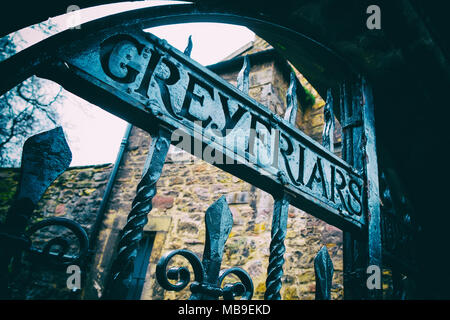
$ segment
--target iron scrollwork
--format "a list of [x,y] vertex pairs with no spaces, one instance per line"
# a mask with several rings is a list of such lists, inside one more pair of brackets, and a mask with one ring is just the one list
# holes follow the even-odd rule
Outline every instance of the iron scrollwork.
[[[202,262],[193,252],[183,249],[174,250],[164,255],[159,261],[156,267],[156,277],[158,282],[165,290],[172,291],[181,291],[189,284],[191,276],[187,267],[175,267],[167,268],[172,258],[176,256],[182,256],[188,260],[194,272],[194,280],[190,286],[192,294],[189,300],[218,300],[221,296],[225,300],[234,300],[235,297],[241,296],[241,300],[250,300],[253,295],[253,283],[249,275],[245,270],[235,267],[223,270],[219,272],[225,243],[231,230],[233,222],[231,212],[224,197],[223,196],[207,209],[205,217],[206,229],[206,239],[204,253]],[[239,278],[240,282],[223,284],[226,277],[232,274]],[[178,281],[174,284],[168,280],[173,280]]]
[[[205,271],[201,261],[195,254],[188,250],[182,249],[178,249],[170,252],[162,257],[159,261],[156,268],[156,277],[158,282],[165,290],[178,292],[186,288],[190,281],[190,273],[187,267],[174,267],[166,269],[172,258],[178,255],[182,256],[188,260],[192,267],[194,274],[194,281],[190,284],[190,289],[193,294],[190,298],[192,300],[197,300],[197,296],[208,297],[211,299],[217,299],[221,297],[225,300],[233,300],[237,296],[241,296],[241,300],[250,300],[253,295],[253,283],[250,277],[246,271],[240,268],[235,267],[227,269],[221,270],[216,286],[205,282]],[[227,283],[222,289],[222,285],[226,277],[231,274],[237,276],[241,282],[231,283]],[[174,284],[168,280],[173,280],[178,281]]]
[[[27,251],[30,255],[30,260],[37,263],[48,264],[54,267],[66,267],[70,265],[82,265],[89,251],[89,241],[87,233],[81,225],[74,221],[66,218],[53,217],[38,222],[30,226],[26,233],[27,236],[30,240],[30,245]],[[69,255],[69,251],[71,247],[71,242],[68,237],[61,236],[57,236],[49,240],[42,249],[37,248],[33,246],[31,241],[32,235],[36,233],[40,230],[52,226],[59,226],[69,230],[78,239],[78,252],[74,255]],[[52,251],[55,247],[59,248],[57,253],[53,253]]]
[[[27,229],[23,236],[24,242],[27,243],[20,252],[16,252],[11,267],[10,282],[14,287],[15,292],[22,290],[31,282],[34,276],[41,278],[43,273],[57,271],[55,280],[58,284],[63,278],[70,266],[76,266],[81,270],[85,269],[86,259],[89,253],[89,238],[84,228],[78,223],[69,219],[58,217],[51,217],[33,224]],[[55,227],[55,226],[64,229],[57,229],[58,235],[55,236],[53,230],[47,232],[46,228]],[[80,288],[73,287],[72,291],[73,295],[79,292]],[[34,240],[40,239],[43,242],[39,245],[35,245]],[[40,232],[45,232],[42,234],[37,234]]]
[[[0,299],[10,299],[10,293],[9,286],[10,280],[9,266],[13,261],[15,265],[20,264],[15,258],[19,256],[23,251],[28,249],[30,244],[29,239],[25,232],[34,210],[39,200],[53,181],[69,167],[72,157],[70,149],[65,139],[64,133],[61,127],[56,128],[33,136],[27,139],[24,145],[22,153],[21,175],[18,187],[12,204],[7,214],[5,223],[0,227],[0,239],[3,245],[0,251]],[[57,241],[62,245],[62,240],[53,240],[54,245]],[[43,225],[48,222],[43,222],[39,225]]]

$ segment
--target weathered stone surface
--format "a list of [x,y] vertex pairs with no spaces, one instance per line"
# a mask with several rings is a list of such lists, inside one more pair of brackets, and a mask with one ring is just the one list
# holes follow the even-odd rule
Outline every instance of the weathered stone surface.
[[152,203],[155,208],[168,209],[172,207],[173,207],[174,201],[174,197],[157,195],[153,198]]
[[184,179],[180,178],[182,177],[177,176],[172,178],[171,178],[168,183],[169,186],[179,185],[184,183]]

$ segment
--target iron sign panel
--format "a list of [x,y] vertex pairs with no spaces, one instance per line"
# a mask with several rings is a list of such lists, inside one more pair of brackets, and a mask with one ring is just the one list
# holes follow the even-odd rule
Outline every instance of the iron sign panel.
[[[158,124],[173,130],[172,140],[173,144],[221,168],[270,193],[287,192],[291,204],[341,228],[361,230],[365,224],[363,205],[363,177],[343,160],[276,115],[267,108],[157,37],[139,30],[127,31],[105,34],[99,34],[81,44],[73,43],[70,48],[64,48],[58,59],[64,61],[64,76],[58,81],[76,91],[83,81],[119,99],[123,106],[101,101],[91,94],[90,100],[149,132]],[[82,97],[84,92],[79,88],[77,93]],[[86,48],[81,53],[76,48]]]

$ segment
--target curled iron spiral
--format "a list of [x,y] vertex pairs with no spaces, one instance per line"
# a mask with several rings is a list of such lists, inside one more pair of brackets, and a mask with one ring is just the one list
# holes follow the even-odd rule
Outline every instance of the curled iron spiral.
[[[237,296],[241,296],[241,300],[249,300],[252,298],[254,289],[252,281],[247,272],[239,268],[232,268],[221,271],[216,285],[205,282],[205,273],[204,268],[200,260],[195,254],[188,250],[182,249],[178,249],[170,252],[161,257],[156,267],[156,278],[158,282],[165,290],[178,292],[185,288],[190,283],[190,273],[188,269],[184,267],[174,267],[167,269],[168,264],[173,257],[177,255],[183,256],[191,264],[194,274],[194,280],[189,288],[193,294],[190,299],[196,299],[194,295],[203,294],[215,299],[222,297],[226,300],[233,300]],[[231,284],[227,284],[222,288],[221,286],[225,278],[231,274],[237,276],[241,282]],[[174,285],[168,280],[173,280],[177,281]]]
[[234,296],[241,296],[241,300],[251,300],[254,290],[253,283],[248,273],[244,270],[240,268],[235,267],[223,270],[219,273],[218,286],[221,287],[224,280],[228,275],[233,274],[238,277],[241,282],[237,282],[232,284],[225,284],[223,289],[223,294],[224,300],[234,300]]
[[137,192],[132,204],[132,208],[128,216],[127,222],[122,231],[118,246],[117,255],[112,266],[110,283],[107,288],[107,292],[105,296],[109,298],[120,298],[129,286],[134,268],[134,261],[136,257],[139,244],[143,236],[143,229],[148,221],[147,215],[152,209],[152,200],[157,192],[156,184],[160,177],[170,143],[170,133],[164,132],[162,134],[152,137],[152,149],[149,154],[150,162],[148,169],[143,176],[137,187]]
[[[71,243],[67,237],[58,236],[48,241],[42,249],[40,249],[33,247],[31,241],[28,250],[33,261],[45,264],[50,264],[54,266],[59,266],[66,267],[74,264],[81,265],[88,253],[89,247],[89,239],[87,233],[81,225],[74,221],[69,219],[57,217],[52,217],[36,223],[30,226],[25,235],[31,240],[33,234],[46,227],[55,226],[60,226],[70,230],[73,235],[78,239],[78,251],[76,255],[68,255]],[[53,247],[58,247],[59,249],[57,254],[52,254],[51,251]]]
[[[188,269],[184,267],[173,267],[167,270],[167,266],[172,258],[177,255],[183,256],[185,258],[189,261],[193,269],[194,273],[194,281],[199,283],[203,282],[204,278],[204,273],[202,264],[198,257],[190,251],[183,249],[179,249],[170,252],[161,257],[156,267],[156,277],[158,282],[164,289],[177,292],[182,290],[189,284],[190,280],[190,273]],[[176,280],[178,281],[175,285],[168,281],[171,280]]]

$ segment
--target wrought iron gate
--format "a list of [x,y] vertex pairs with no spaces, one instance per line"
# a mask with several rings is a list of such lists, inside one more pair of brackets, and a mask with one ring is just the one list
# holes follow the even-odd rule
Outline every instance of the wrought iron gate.
[[[39,75],[56,81],[68,89],[150,133],[152,139],[147,166],[138,187],[127,222],[122,232],[105,297],[111,299],[124,299],[132,278],[134,262],[156,191],[156,184],[161,174],[170,144],[179,143],[174,134],[201,144],[202,148],[212,148],[223,160],[212,164],[272,194],[274,202],[269,261],[265,300],[281,299],[280,293],[283,270],[288,209],[292,205],[344,230],[345,298],[381,298],[381,289],[368,290],[365,286],[367,276],[366,269],[370,264],[382,268],[383,244],[389,242],[386,236],[382,239],[382,226],[387,225],[387,219],[382,219],[380,197],[387,202],[386,189],[380,194],[379,176],[374,119],[374,104],[370,86],[363,77],[349,76],[348,81],[341,84],[339,92],[328,91],[324,117],[323,147],[295,127],[297,108],[297,89],[300,84],[293,73],[286,98],[287,106],[284,120],[248,96],[249,62],[246,58],[235,88],[190,58],[191,42],[183,53],[172,47],[166,42],[134,26],[103,28],[94,34],[64,42],[56,50],[41,56],[37,67],[29,69]],[[175,255],[183,255],[192,264],[196,279],[191,286],[192,299],[233,299],[236,295],[250,300],[253,289],[252,281],[244,270],[235,267],[219,273],[224,245],[232,226],[232,220],[225,198],[221,198],[206,211],[207,238],[202,262],[188,250],[177,250],[162,257],[157,269],[158,282],[167,290],[180,290],[187,285],[188,273],[186,268],[165,270],[169,260]],[[68,167],[67,158],[62,151],[49,159],[65,165],[38,164],[37,170],[49,165],[49,173],[39,190],[30,190],[29,172],[23,170],[21,187],[2,234],[2,241],[9,241],[14,252],[5,252],[1,261],[4,277],[12,255],[21,248],[29,248],[24,232],[27,221],[37,201],[30,194],[36,194],[36,199],[57,176]],[[321,248],[315,260],[316,284],[316,299],[329,299],[333,270],[332,264],[326,248]],[[343,160],[333,153],[335,99],[339,100],[343,142]],[[85,233],[77,227],[72,227],[82,242],[80,258],[87,246]],[[220,286],[228,274],[236,274],[242,282]],[[237,134],[244,137],[243,143],[229,144]],[[48,244],[67,246],[61,238]],[[2,287],[6,298],[7,279],[3,279]],[[57,135],[49,140],[49,145],[62,137]],[[169,280],[179,280],[174,286]],[[185,150],[195,154],[195,150]]]

